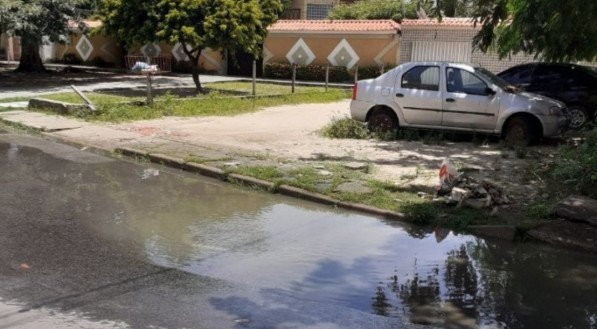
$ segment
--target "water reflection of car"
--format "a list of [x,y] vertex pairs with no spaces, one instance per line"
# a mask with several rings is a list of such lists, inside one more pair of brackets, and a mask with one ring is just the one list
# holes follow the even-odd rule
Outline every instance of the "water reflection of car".
[[354,119],[368,122],[370,129],[387,131],[405,127],[478,132],[491,134],[502,135],[507,141],[519,144],[529,144],[545,137],[556,136],[566,128],[565,104],[546,97],[518,91],[517,89],[485,69],[465,64],[445,62],[412,62],[403,64],[374,79],[358,81],[354,87],[351,105],[351,115]]
[[596,119],[597,111],[597,71],[589,67],[574,64],[552,63],[529,63],[510,68],[498,74],[499,77],[522,90],[543,95],[563,102],[567,105],[570,118],[570,127],[574,129],[581,128],[589,122]]

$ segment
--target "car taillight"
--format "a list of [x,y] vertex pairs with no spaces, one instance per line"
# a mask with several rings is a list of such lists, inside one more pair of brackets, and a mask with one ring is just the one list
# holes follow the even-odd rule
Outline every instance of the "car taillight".
[[356,100],[358,85],[358,83],[355,83],[353,87],[352,98],[352,100]]

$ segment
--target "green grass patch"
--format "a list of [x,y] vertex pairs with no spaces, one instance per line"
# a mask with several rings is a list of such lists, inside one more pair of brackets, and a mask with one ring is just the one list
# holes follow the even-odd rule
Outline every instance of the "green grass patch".
[[554,213],[555,203],[544,203],[540,202],[531,205],[527,208],[525,214],[527,219],[534,220],[544,220],[552,218]]
[[597,198],[597,127],[585,133],[581,142],[576,145],[563,146],[556,155],[555,161],[551,172],[546,174],[546,178],[550,180],[550,189],[557,191],[563,187],[586,196]]
[[419,225],[428,225],[436,221],[438,213],[436,206],[429,202],[423,201],[416,202],[406,202],[400,206],[401,210],[414,224]]
[[[225,91],[230,91],[248,95],[252,94],[252,83],[243,81],[234,81],[232,82],[220,82],[204,84],[205,87],[212,90]],[[291,94],[291,85],[287,84],[256,83],[256,95],[270,95]],[[318,86],[304,86],[295,86],[295,92],[300,93],[323,92],[326,90],[322,87]]]
[[321,103],[337,101],[348,97],[348,92],[340,90],[332,90],[328,92],[318,92],[282,95],[270,97],[242,98],[222,97],[218,94],[210,95],[197,99],[180,99],[170,96],[164,97],[152,105],[116,104],[100,104],[96,113],[82,113],[80,116],[87,120],[93,121],[116,122],[151,119],[167,116],[230,116],[258,111],[267,107],[289,104],[314,103]]
[[346,117],[341,118],[334,118],[331,122],[321,129],[320,134],[325,137],[329,138],[340,139],[366,139],[370,137],[370,133],[365,123]]
[[246,166],[242,166],[232,170],[234,173],[242,175],[260,179],[270,181],[274,181],[283,177],[285,175],[275,167],[271,166],[254,166],[250,167]]
[[11,98],[6,98],[0,99],[0,103],[8,103],[17,102],[30,101],[28,100],[32,97],[13,97]]

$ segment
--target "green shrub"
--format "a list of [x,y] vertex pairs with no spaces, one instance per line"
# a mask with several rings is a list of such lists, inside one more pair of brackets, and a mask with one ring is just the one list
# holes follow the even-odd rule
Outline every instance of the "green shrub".
[[[325,77],[326,65],[298,65],[296,75],[297,80],[316,81],[325,82]],[[283,79],[292,79],[292,65],[285,63],[270,63],[265,65],[264,72],[264,77],[268,78]],[[330,66],[329,81],[332,82],[353,82],[356,68],[349,71],[345,67],[339,66]],[[369,67],[362,67],[358,68],[358,79],[360,80],[374,78],[379,76],[381,72],[381,68],[377,66],[373,66]]]
[[526,217],[530,219],[536,220],[547,219],[553,217],[554,205],[552,204],[542,203],[538,203],[532,205],[527,208],[526,213]]
[[343,118],[335,118],[327,125],[321,130],[321,134],[325,137],[331,138],[346,139],[365,139],[369,137],[369,132],[367,128],[365,123],[349,118],[345,117]]
[[578,192],[584,195],[595,198],[597,197],[597,128],[594,128],[593,130],[586,132],[584,141],[578,145],[565,147],[557,156],[555,165],[552,172],[554,178],[564,184],[572,187]]
[[[297,80],[318,81],[325,81],[325,75],[326,67],[322,65],[298,65],[296,75]],[[292,64],[276,63],[268,63],[264,69],[264,77],[280,79],[292,79]],[[345,67],[330,66],[329,82],[346,82],[351,80],[350,75]]]

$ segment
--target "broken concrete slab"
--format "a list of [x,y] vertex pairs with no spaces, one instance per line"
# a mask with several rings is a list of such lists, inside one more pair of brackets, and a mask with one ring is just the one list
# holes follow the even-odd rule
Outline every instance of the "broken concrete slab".
[[80,128],[90,125],[83,121],[59,116],[42,113],[18,110],[16,111],[0,112],[0,120],[1,120],[9,124],[15,124],[31,128],[49,132],[56,131]]
[[69,103],[51,100],[38,98],[34,98],[29,101],[28,107],[32,109],[40,109],[49,110],[61,114],[70,114],[74,113],[78,111],[83,111],[87,109],[85,105]]
[[451,196],[452,200],[456,202],[460,202],[466,199],[470,196],[471,192],[467,190],[462,188],[456,187],[452,189],[452,193]]
[[575,223],[564,220],[555,220],[540,225],[536,228],[528,231],[527,235],[535,239],[551,244],[590,252],[597,253],[597,227],[583,223]]
[[557,204],[555,211],[557,217],[572,221],[578,221],[587,223],[594,226],[597,226],[597,200],[581,196],[571,196]]
[[368,165],[366,163],[358,162],[349,162],[344,164],[344,167],[351,170],[363,170],[367,169]]

